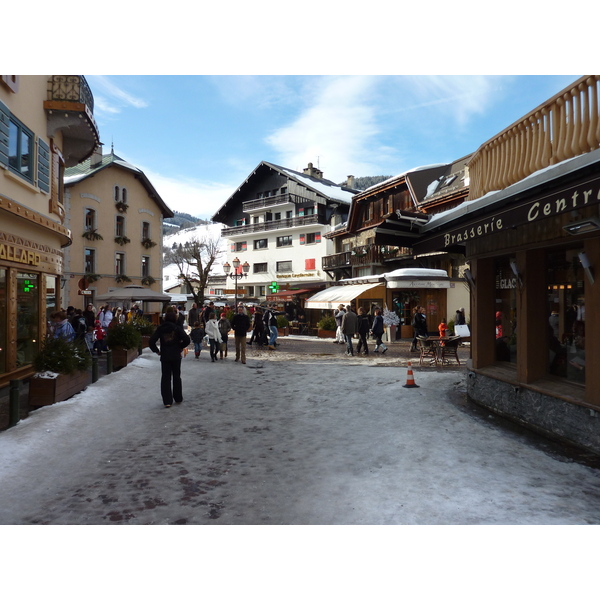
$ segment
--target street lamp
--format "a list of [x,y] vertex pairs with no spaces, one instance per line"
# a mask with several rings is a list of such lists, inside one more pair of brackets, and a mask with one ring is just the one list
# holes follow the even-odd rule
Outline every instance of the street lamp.
[[[235,301],[234,310],[237,309],[237,298],[238,280],[244,277],[247,277],[250,266],[247,261],[242,265],[242,271],[239,271],[240,265],[240,260],[236,257],[232,262],[232,265],[225,263],[223,265],[223,269],[226,275],[234,280],[235,284]],[[230,271],[233,264],[233,272]]]

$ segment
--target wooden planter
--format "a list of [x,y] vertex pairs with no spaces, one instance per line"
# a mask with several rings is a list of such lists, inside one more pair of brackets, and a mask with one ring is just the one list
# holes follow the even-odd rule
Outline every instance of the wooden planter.
[[336,336],[336,331],[325,330],[323,329],[318,329],[318,337],[321,338],[335,338]]
[[113,348],[112,351],[112,359],[113,369],[119,369],[126,366],[131,362],[137,358],[139,354],[137,348],[131,349]]
[[78,393],[86,388],[88,384],[88,371],[80,371],[70,375],[59,374],[56,378],[49,379],[34,376],[30,379],[29,388],[29,406],[44,406],[53,404],[67,399]]
[[149,335],[142,335],[142,349],[150,347],[149,346],[149,340],[151,336]]
[[288,336],[289,334],[289,327],[286,327],[282,328],[278,328],[278,336]]

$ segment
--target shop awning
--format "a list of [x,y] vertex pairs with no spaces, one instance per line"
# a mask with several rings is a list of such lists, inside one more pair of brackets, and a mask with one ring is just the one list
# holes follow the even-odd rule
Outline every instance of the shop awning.
[[305,293],[309,293],[315,290],[311,289],[299,289],[295,290],[281,290],[273,294],[269,294],[265,297],[267,302],[288,301],[293,301],[295,296]]
[[327,309],[332,310],[338,307],[339,304],[348,304],[365,292],[375,287],[385,285],[381,283],[370,283],[365,284],[337,286],[333,286],[321,291],[307,299],[305,304],[305,308],[314,309]]

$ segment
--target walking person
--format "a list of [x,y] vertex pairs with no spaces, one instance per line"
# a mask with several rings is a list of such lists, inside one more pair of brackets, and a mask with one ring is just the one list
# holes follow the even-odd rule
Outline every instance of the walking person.
[[[161,394],[164,406],[168,408],[172,406],[173,402],[180,404],[183,400],[181,373],[182,352],[190,343],[190,338],[181,326],[177,324],[177,313],[168,311],[165,315],[163,322],[159,325],[149,340],[149,346],[152,351],[160,356],[161,368]],[[160,345],[160,350],[157,346],[158,341]]]
[[428,337],[428,329],[426,321],[425,308],[417,305],[413,312],[413,320],[412,324],[414,333],[413,343],[410,349],[411,352],[418,352],[417,344],[418,340],[416,339],[419,337]]
[[188,325],[192,328],[196,325],[194,325],[198,320],[199,322],[199,312],[196,303],[193,303],[191,308],[189,311],[187,316],[188,320]]
[[246,340],[247,332],[250,327],[250,320],[247,314],[245,314],[243,306],[239,305],[237,309],[237,314],[232,318],[231,325],[234,331],[235,346],[236,356],[235,360],[236,362],[241,359],[241,364],[246,364]]
[[208,314],[208,319],[206,323],[205,330],[209,338],[211,362],[218,361],[218,355],[220,344],[222,340],[221,335],[215,313],[213,312]]
[[219,330],[221,334],[220,352],[220,359],[223,360],[224,356],[227,357],[227,348],[228,334],[232,327],[231,323],[226,317],[226,313],[222,312],[219,319],[218,324]]
[[346,355],[350,356],[354,356],[354,352],[352,340],[353,336],[357,333],[357,315],[352,310],[351,305],[346,305],[346,313],[342,319],[342,332],[345,337],[347,350],[346,351]]
[[345,343],[345,338],[342,332],[341,326],[343,317],[346,313],[344,305],[340,304],[336,310],[334,310],[334,317],[337,326],[336,331],[336,335],[334,343],[338,344],[341,343]]
[[202,343],[204,338],[206,334],[204,329],[201,326],[199,321],[195,321],[193,325],[190,335],[191,340],[194,344],[195,359],[199,359],[202,347]]
[[379,354],[379,348],[383,348],[382,353],[383,354],[387,351],[387,347],[385,345],[382,341],[382,337],[384,332],[384,324],[383,319],[382,312],[380,308],[376,308],[374,312],[375,316],[373,322],[371,332],[376,339],[374,352]]
[[357,353],[360,354],[361,352],[361,347],[363,350],[363,354],[368,356],[367,336],[369,332],[370,328],[370,322],[369,317],[363,307],[358,308],[357,325],[357,332],[359,336],[359,341],[357,345]]
[[271,350],[275,350],[276,346],[276,341],[278,336],[277,321],[277,316],[285,314],[281,311],[277,311],[275,305],[271,305],[265,312],[263,319],[265,325],[265,329],[270,332],[269,342],[268,347]]
[[265,344],[266,341],[265,336],[265,327],[263,319],[263,310],[258,306],[255,310],[254,314],[253,331],[248,345],[252,345],[253,342],[260,346]]

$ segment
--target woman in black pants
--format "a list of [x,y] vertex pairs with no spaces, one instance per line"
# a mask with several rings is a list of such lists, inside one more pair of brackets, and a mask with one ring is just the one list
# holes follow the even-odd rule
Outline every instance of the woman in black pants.
[[417,336],[428,337],[428,329],[426,321],[425,308],[417,305],[413,312],[413,322],[412,322],[414,333],[414,337],[412,345],[410,351],[414,352],[418,352],[417,341]]

